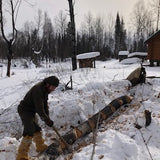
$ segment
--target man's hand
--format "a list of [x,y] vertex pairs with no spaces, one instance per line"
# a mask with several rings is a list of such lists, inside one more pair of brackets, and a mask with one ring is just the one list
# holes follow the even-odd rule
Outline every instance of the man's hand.
[[50,127],[52,127],[54,123],[53,122],[52,120],[48,119],[46,122],[46,124]]

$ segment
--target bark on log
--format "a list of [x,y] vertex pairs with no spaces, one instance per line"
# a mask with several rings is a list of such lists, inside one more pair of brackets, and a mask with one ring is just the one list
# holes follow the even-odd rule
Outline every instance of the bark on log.
[[141,83],[145,83],[146,79],[146,72],[144,67],[140,67],[136,69],[132,72],[131,73],[127,78],[127,80],[129,80],[131,82],[132,86],[135,86],[140,83],[143,84]]
[[[132,98],[132,97],[125,95],[126,96],[122,96],[114,100],[105,107],[99,112],[94,115],[86,121],[84,122],[78,126],[72,129],[64,135],[62,136],[63,138],[67,143],[72,145],[76,140],[88,134],[93,131],[96,127],[97,122],[99,113],[100,113],[100,121],[99,125],[103,120],[105,120],[110,117],[113,113],[123,105],[131,102]],[[49,146],[48,147],[39,157],[40,160],[43,156],[43,159],[45,159],[44,157],[48,158],[49,160],[53,160],[57,158],[57,157],[63,153],[65,153],[67,150],[66,146],[59,140],[57,140]]]

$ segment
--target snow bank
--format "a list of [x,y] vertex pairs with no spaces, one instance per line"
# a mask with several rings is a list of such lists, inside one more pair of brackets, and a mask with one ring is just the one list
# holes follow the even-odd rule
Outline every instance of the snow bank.
[[142,60],[139,58],[127,58],[123,60],[119,63],[124,64],[130,64],[137,63],[141,63]]
[[[105,157],[101,159],[110,160],[126,160],[124,159],[131,160],[137,160],[138,158],[138,154],[139,150],[138,146],[135,141],[128,136],[122,134],[116,131],[112,130],[109,129],[108,131],[104,132],[98,133],[96,146],[95,150],[94,159],[100,159],[100,157]],[[79,160],[90,159],[93,147],[93,145],[86,146],[88,147],[83,148],[81,152],[75,154],[73,158],[73,160]]]
[[130,53],[128,56],[129,58],[135,56],[147,56],[148,53],[146,52],[132,52],[134,53]]

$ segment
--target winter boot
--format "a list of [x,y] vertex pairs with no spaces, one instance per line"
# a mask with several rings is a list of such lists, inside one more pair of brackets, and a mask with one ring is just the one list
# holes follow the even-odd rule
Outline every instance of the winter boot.
[[29,160],[28,154],[29,150],[30,147],[32,143],[32,138],[34,137],[30,136],[26,136],[22,138],[20,145],[18,149],[18,151],[17,155],[16,160]]
[[42,133],[40,132],[36,132],[33,137],[33,141],[35,142],[36,146],[36,152],[41,152],[45,150],[48,146],[45,144],[44,145],[44,140],[42,136]]

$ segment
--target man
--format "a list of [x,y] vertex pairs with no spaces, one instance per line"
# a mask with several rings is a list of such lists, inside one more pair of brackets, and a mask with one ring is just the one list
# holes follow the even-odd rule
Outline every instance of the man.
[[47,102],[48,98],[48,94],[55,90],[55,89],[59,84],[59,80],[58,78],[54,76],[49,76],[51,77],[46,78],[41,82],[40,82],[32,87],[25,96],[23,100],[20,103],[18,107],[18,112],[21,119],[24,127],[23,136],[21,143],[18,149],[18,152],[16,160],[28,160],[28,152],[33,139],[36,145],[36,152],[40,152],[47,148],[47,145],[44,144],[44,140],[42,137],[41,129],[37,123],[36,120],[36,112],[40,117],[49,127],[53,127],[53,122],[50,118],[49,115],[49,111]]

